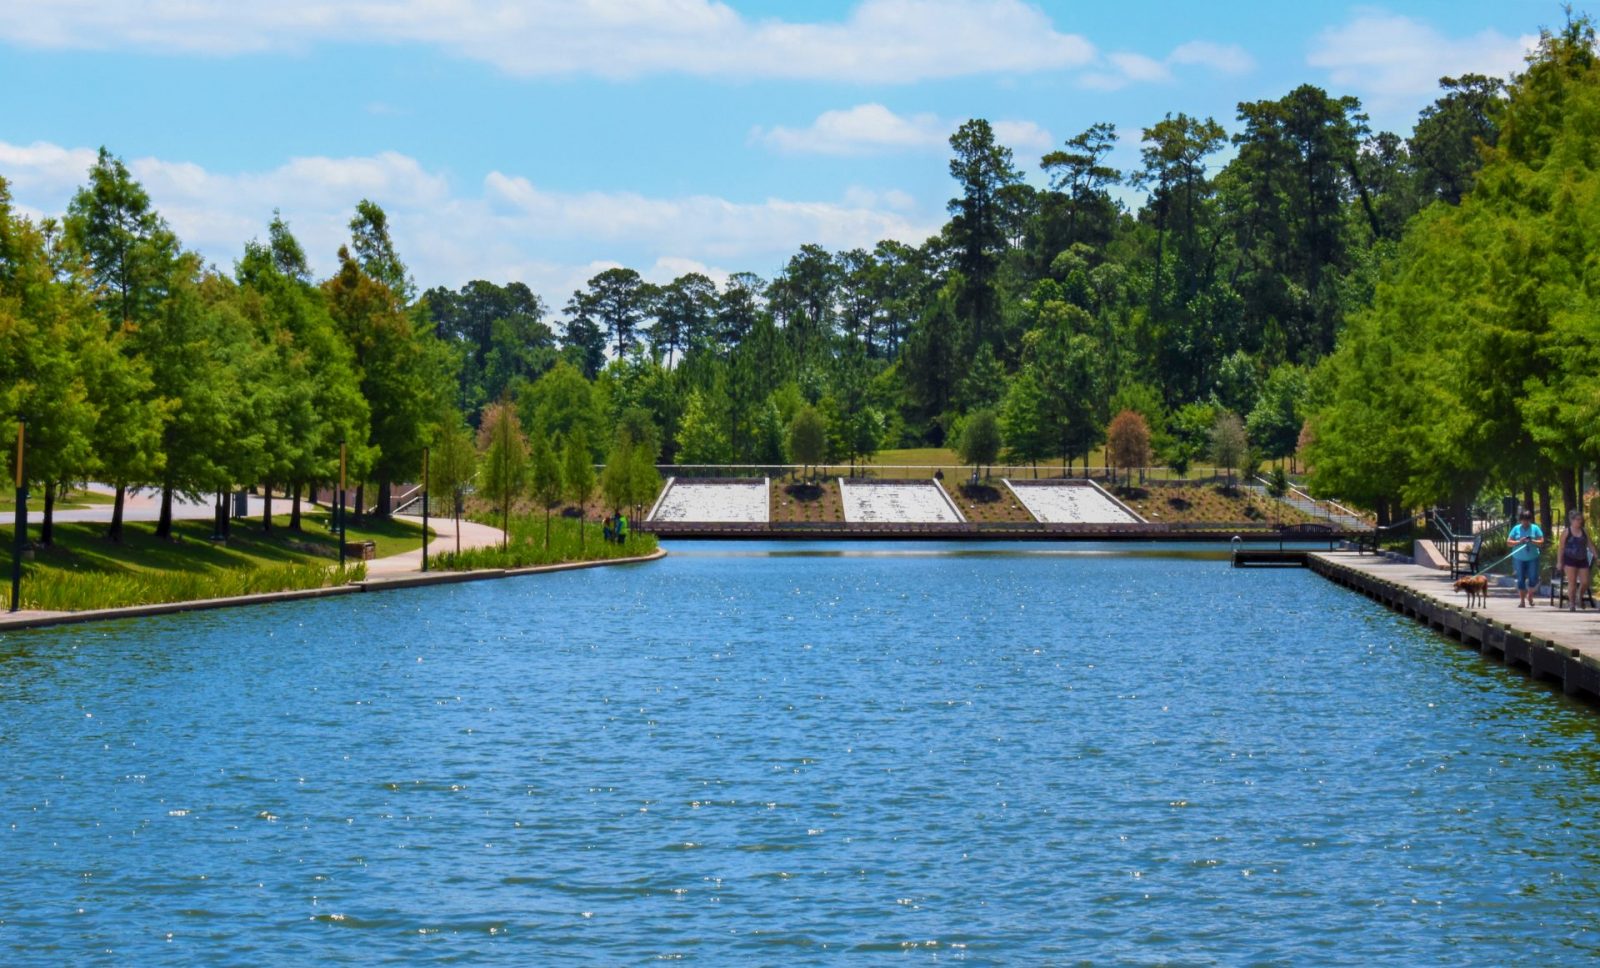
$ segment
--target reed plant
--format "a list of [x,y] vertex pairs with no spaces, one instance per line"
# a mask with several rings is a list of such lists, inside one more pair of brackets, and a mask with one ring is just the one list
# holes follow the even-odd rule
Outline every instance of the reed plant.
[[553,520],[548,547],[545,540],[545,517],[541,514],[521,514],[510,517],[507,546],[504,550],[497,546],[430,555],[430,567],[442,570],[469,570],[491,568],[515,568],[572,562],[619,559],[650,554],[657,549],[655,535],[631,533],[624,544],[604,541],[601,526],[592,522],[586,523],[581,541],[578,520],[562,517]]
[[[276,566],[184,572],[162,571],[84,572],[44,569],[25,570],[20,598],[23,610],[79,611],[208,599],[333,586],[365,579],[365,563],[344,567],[300,563]],[[2,595],[9,608],[9,586]]]

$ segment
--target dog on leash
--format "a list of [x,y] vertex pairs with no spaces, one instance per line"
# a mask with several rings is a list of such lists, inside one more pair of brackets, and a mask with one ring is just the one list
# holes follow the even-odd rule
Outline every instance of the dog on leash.
[[1455,590],[1465,592],[1467,596],[1467,607],[1472,607],[1475,601],[1486,606],[1489,583],[1489,579],[1485,574],[1475,576],[1468,576],[1457,579],[1454,584]]

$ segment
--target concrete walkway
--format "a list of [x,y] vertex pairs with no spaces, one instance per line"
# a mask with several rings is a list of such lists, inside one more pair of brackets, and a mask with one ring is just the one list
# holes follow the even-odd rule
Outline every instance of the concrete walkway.
[[[124,505],[124,522],[157,521],[160,515],[161,494],[159,490],[145,489],[127,492]],[[215,514],[214,502],[210,497],[192,502],[175,493],[173,500],[172,515],[175,520],[211,520]],[[53,516],[55,523],[82,522],[110,522],[113,511],[113,504],[83,506],[73,510],[56,510]],[[36,527],[43,518],[44,499],[36,494],[29,497],[28,510],[30,527]],[[258,520],[263,512],[264,502],[260,496],[251,496],[249,500],[250,516]],[[292,502],[282,496],[274,499],[274,513],[288,514]],[[107,495],[114,494],[113,490],[102,485],[90,484],[85,490]]]
[[[124,521],[156,521],[160,516],[160,490],[146,489],[127,493],[124,508]],[[385,577],[421,571],[422,551],[418,550],[367,562],[367,570],[370,577]],[[462,520],[460,550],[497,545],[502,541],[501,529]],[[454,519],[448,517],[429,516],[429,526],[436,536],[429,541],[430,553],[456,550]],[[216,510],[210,499],[192,502],[174,494],[172,512],[174,520],[194,519],[211,520]],[[110,522],[113,509],[111,505],[96,505],[71,511],[57,511],[53,517],[56,522]],[[260,521],[266,503],[261,496],[249,496],[249,518],[240,522]],[[29,499],[30,527],[35,527],[42,518],[42,499]],[[292,505],[291,498],[279,496],[273,500],[274,514],[288,514]],[[88,484],[86,490],[111,495],[115,490],[103,484]],[[404,520],[421,527],[421,516],[395,515],[396,520]],[[314,506],[303,503],[303,511]]]
[[[367,574],[370,579],[421,572],[422,550],[418,548],[412,551],[367,561]],[[464,551],[475,548],[497,546],[502,542],[503,533],[500,529],[464,520],[460,521],[460,549]],[[429,556],[457,549],[456,524],[453,518],[429,516],[429,528],[435,532],[435,537],[429,539]],[[421,527],[421,516],[395,515],[395,520],[403,520]]]

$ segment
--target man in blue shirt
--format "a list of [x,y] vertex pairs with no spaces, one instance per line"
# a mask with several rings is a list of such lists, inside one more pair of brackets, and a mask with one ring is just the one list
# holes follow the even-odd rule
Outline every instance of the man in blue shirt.
[[1511,528],[1508,539],[1512,547],[1512,560],[1519,596],[1519,607],[1533,607],[1538,585],[1540,550],[1544,544],[1544,535],[1541,528],[1533,523],[1531,510],[1523,509],[1519,516],[1519,523]]

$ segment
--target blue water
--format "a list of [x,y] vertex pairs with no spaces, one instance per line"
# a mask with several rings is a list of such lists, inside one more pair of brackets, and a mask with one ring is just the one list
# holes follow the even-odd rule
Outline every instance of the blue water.
[[1303,570],[1234,570],[1216,558],[1160,549],[912,545],[786,546],[683,543],[657,564],[0,636],[0,964],[333,964],[381,961],[765,964],[798,961],[1011,964],[1579,964],[1600,955],[1600,717]]

